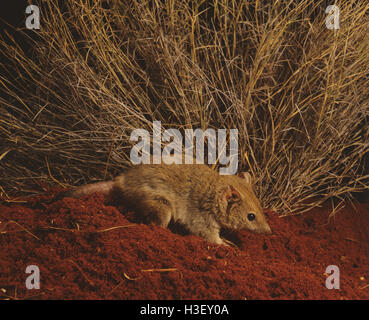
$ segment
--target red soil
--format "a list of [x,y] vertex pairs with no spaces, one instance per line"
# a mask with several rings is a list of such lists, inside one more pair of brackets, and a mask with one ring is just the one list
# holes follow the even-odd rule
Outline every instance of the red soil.
[[[47,205],[47,201],[53,197],[53,191],[47,195],[34,197],[21,204],[0,205],[0,298],[39,299],[369,299],[369,205],[347,206],[328,220],[329,209],[323,208],[302,215],[280,218],[275,213],[267,212],[267,218],[273,231],[272,235],[257,235],[244,230],[230,234],[228,238],[237,244],[239,248],[222,246],[208,243],[199,237],[177,232],[175,226],[172,230],[136,223],[133,215],[122,208],[113,206],[112,201],[97,194],[77,200],[66,198]],[[40,290],[26,290],[25,281],[28,276],[25,272],[27,265],[37,265],[40,270]],[[337,265],[340,270],[340,289],[328,290],[325,285],[326,277],[325,270],[328,265]]]

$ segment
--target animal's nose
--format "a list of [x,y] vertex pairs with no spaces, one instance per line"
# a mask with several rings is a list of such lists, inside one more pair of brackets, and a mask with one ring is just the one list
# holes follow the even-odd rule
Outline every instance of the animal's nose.
[[271,234],[272,232],[272,231],[269,225],[267,224],[265,227],[264,232],[267,234]]

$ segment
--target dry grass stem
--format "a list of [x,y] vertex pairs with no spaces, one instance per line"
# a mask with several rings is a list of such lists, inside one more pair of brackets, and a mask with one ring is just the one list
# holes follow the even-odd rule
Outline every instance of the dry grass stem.
[[365,1],[339,0],[341,22],[339,30],[328,30],[325,25],[327,1],[283,1],[219,0],[214,2],[202,1],[133,1],[127,6],[123,0],[99,0],[33,1],[41,7],[42,27],[33,38],[27,33],[32,49],[29,53],[23,45],[9,39],[0,41],[0,50],[9,61],[0,68],[5,71],[0,76],[0,182],[2,193],[15,194],[33,192],[38,188],[36,182],[46,181],[60,185],[77,184],[113,177],[130,164],[129,153],[134,143],[129,138],[133,129],[142,128],[152,132],[152,121],[162,121],[162,129],[213,128],[239,129],[239,170],[249,170],[256,179],[256,189],[265,206],[276,210],[283,215],[306,211],[332,198],[349,199],[353,193],[369,187],[368,173],[364,172],[369,150],[369,50],[369,3]]

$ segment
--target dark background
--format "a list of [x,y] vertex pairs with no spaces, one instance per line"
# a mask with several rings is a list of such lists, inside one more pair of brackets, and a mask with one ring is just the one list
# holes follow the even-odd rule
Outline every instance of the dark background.
[[[32,55],[32,45],[31,41],[38,37],[37,30],[28,30],[25,26],[25,22],[28,15],[25,12],[27,6],[34,2],[31,0],[11,0],[2,5],[0,12],[0,27],[1,31],[0,35],[0,39],[7,43],[11,43],[11,38],[13,38],[22,48],[28,55]],[[0,49],[0,75],[10,79],[14,76],[9,69],[5,69],[8,64],[7,60]],[[369,174],[369,154],[366,154],[363,160],[364,174]],[[357,195],[360,201],[369,201],[369,189],[368,191]],[[363,123],[363,134],[369,134],[369,129],[364,128],[368,126],[368,122]],[[40,28],[42,28],[42,8],[40,8]],[[0,89],[0,96],[6,100],[7,100],[2,92]],[[327,3],[331,1],[327,1]]]
[[[26,8],[29,4],[27,0],[14,0],[10,1],[7,1],[6,4],[3,4],[0,12],[0,30],[1,28],[0,39],[7,43],[11,43],[10,37],[14,39],[27,53],[30,53],[31,46],[27,38],[30,37],[30,39],[35,38],[36,35],[34,31],[29,30],[25,28],[25,23],[27,16],[25,12]],[[3,65],[7,63],[7,61],[2,53],[0,49],[0,71],[2,76],[7,76],[7,74],[5,73]]]
[[21,37],[22,40],[22,37],[19,32],[16,32],[14,28],[25,28],[26,12],[25,14],[26,7],[30,4],[25,0],[13,0],[9,1],[2,5],[2,10],[0,10],[0,19],[1,33],[1,37],[4,38],[5,32],[7,32],[14,36]]

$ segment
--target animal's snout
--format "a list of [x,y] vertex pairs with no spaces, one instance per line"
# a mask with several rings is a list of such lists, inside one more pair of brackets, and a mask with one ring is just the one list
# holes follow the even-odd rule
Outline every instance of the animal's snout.
[[270,228],[269,224],[266,224],[265,228],[264,229],[264,233],[269,234],[273,233],[272,232],[271,228]]

